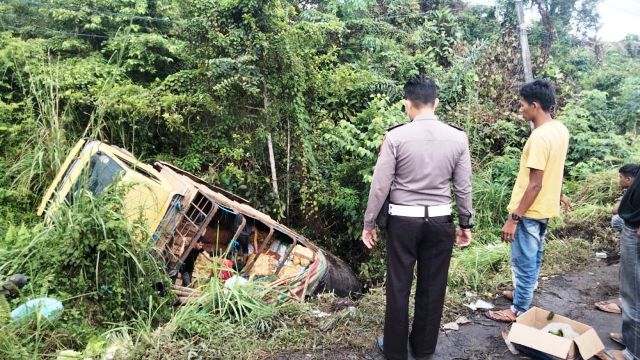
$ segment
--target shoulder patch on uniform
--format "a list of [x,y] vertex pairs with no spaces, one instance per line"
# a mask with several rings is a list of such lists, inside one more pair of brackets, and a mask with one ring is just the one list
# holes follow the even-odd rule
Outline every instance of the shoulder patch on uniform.
[[386,132],[388,132],[396,128],[406,125],[408,123],[403,123],[401,124],[395,125],[390,127],[386,129]]
[[453,124],[445,123],[448,125],[451,127],[452,127],[460,131],[463,131],[464,133],[464,129],[460,127],[452,125]]

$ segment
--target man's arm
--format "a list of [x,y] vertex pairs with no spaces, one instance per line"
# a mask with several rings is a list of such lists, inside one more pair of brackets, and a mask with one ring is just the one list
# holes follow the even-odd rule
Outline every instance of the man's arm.
[[573,206],[570,199],[565,195],[564,195],[561,190],[560,199],[560,201],[561,205],[565,211],[568,210],[570,210]]
[[395,168],[396,164],[395,151],[393,145],[388,134],[383,140],[379,156],[376,164],[370,189],[367,207],[365,215],[362,238],[363,241],[368,248],[372,248],[375,244],[377,237],[375,231],[375,220],[390,191],[391,184],[395,175]]
[[[544,171],[539,169],[529,168],[530,172],[529,177],[529,183],[521,199],[518,208],[513,212],[522,217],[534,202],[542,189],[542,183]],[[518,221],[513,220],[510,215],[503,227],[501,236],[503,240],[511,241],[514,236]]]
[[472,172],[470,155],[468,141],[465,135],[465,144],[461,155],[454,169],[453,176],[454,192],[456,199],[456,203],[458,210],[458,220],[460,229],[456,235],[456,242],[458,246],[463,247],[469,245],[471,238],[471,234],[470,230],[473,226],[472,218],[473,214],[472,203]]
[[615,203],[612,209],[612,213],[613,215],[617,215],[619,210],[620,202],[621,201],[619,201]]
[[515,213],[521,216],[529,209],[536,199],[540,192],[542,188],[542,183],[544,172],[543,170],[534,169],[530,168],[529,183],[525,192]]

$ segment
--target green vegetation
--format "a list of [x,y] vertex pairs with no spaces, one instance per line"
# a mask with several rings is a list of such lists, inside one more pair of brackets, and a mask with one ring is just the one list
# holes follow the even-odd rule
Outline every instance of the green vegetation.
[[[83,352],[84,356],[119,350],[120,357],[185,358],[193,353],[212,358],[263,358],[281,351],[293,352],[342,347],[367,348],[383,319],[384,241],[371,253],[364,252],[359,240],[369,184],[384,129],[406,121],[401,109],[402,85],[409,76],[424,72],[438,80],[442,105],[438,111],[443,120],[463,128],[469,134],[474,167],[475,241],[470,249],[455,251],[451,266],[446,318],[458,312],[466,290],[490,295],[510,280],[508,246],[498,241],[523,145],[530,129],[517,115],[517,91],[523,80],[513,0],[501,0],[496,7],[470,6],[460,1],[370,0],[341,1],[229,0],[6,0],[0,6],[0,276],[24,271],[32,280],[12,306],[45,294],[63,301],[66,310],[57,322],[34,318],[24,323],[1,324],[0,358],[49,358],[64,348]],[[266,302],[259,288],[223,290],[214,282],[204,288],[202,302],[175,309],[172,296],[160,297],[153,285],[168,282],[139,238],[141,223],[128,223],[120,212],[123,188],[115,186],[96,198],[81,191],[73,205],[61,208],[50,225],[35,216],[37,204],[76,140],[85,136],[120,145],[145,161],[165,160],[251,200],[252,204],[351,263],[370,290],[358,303],[355,315],[342,307],[328,317],[316,317],[311,310],[335,311],[335,301],[325,296],[309,304]],[[532,25],[530,36],[534,75],[557,83],[559,103],[554,115],[568,126],[572,136],[564,189],[575,207],[552,222],[543,273],[549,274],[574,268],[591,258],[593,250],[613,247],[608,224],[609,208],[618,196],[616,167],[628,162],[640,162],[640,63],[637,36],[612,45],[593,41],[596,1],[544,1],[537,2],[536,9],[550,17]],[[272,171],[268,142],[272,141],[275,175]]]

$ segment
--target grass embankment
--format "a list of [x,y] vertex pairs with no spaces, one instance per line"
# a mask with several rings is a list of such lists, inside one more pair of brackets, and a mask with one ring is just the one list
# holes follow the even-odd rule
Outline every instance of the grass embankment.
[[[306,303],[279,303],[267,302],[261,289],[252,287],[224,290],[215,280],[203,288],[201,302],[172,309],[173,296],[159,297],[148,285],[168,280],[156,271],[145,247],[135,240],[141,226],[129,225],[119,213],[121,197],[115,190],[97,198],[84,193],[69,207],[62,208],[52,228],[11,228],[6,238],[12,244],[0,252],[3,272],[23,271],[32,276],[32,281],[14,305],[34,297],[47,295],[64,301],[65,311],[60,319],[51,323],[42,319],[2,327],[5,336],[0,337],[0,356],[7,359],[41,358],[55,356],[62,349],[81,351],[83,356],[114,354],[115,358],[144,358],[169,359],[194,357],[206,359],[245,359],[268,358],[280,353],[316,353],[346,348],[351,352],[364,352],[372,347],[372,339],[381,333],[384,320],[384,286],[376,286],[353,304],[326,294]],[[462,305],[470,301],[464,293],[471,292],[490,301],[498,296],[499,289],[510,286],[509,247],[497,239],[501,224],[501,210],[508,199],[506,185],[497,184],[489,179],[476,178],[476,197],[479,223],[474,243],[469,249],[455,250],[450,269],[449,287],[444,317],[448,321],[470,311]],[[551,223],[542,272],[546,276],[577,270],[591,259],[595,250],[615,248],[608,222],[608,208],[616,194],[615,171],[596,175],[579,183],[566,184],[576,207]]]

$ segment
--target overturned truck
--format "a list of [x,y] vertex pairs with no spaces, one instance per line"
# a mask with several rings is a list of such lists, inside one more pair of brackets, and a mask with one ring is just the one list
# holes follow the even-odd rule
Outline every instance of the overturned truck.
[[[38,216],[55,217],[55,209],[65,202],[72,202],[74,192],[82,186],[97,196],[118,178],[128,186],[125,195],[125,213],[132,220],[143,217],[156,255],[172,279],[179,281],[180,268],[198,242],[202,242],[204,256],[199,257],[194,275],[196,283],[208,280],[212,275],[226,280],[233,274],[238,278],[255,280],[268,287],[286,287],[288,296],[301,300],[307,296],[323,292],[333,292],[338,296],[352,296],[361,293],[361,285],[348,265],[332,254],[318,247],[306,238],[252,207],[245,199],[208,183],[192,174],[164,162],[157,162],[152,166],[140,162],[128,151],[113,145],[82,139],[74,146],[42,200],[38,210]],[[175,287],[182,297],[187,289]]]

